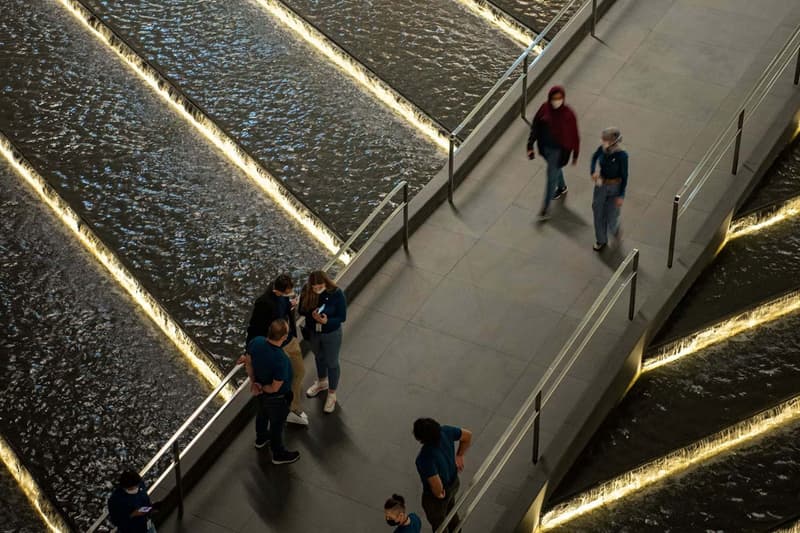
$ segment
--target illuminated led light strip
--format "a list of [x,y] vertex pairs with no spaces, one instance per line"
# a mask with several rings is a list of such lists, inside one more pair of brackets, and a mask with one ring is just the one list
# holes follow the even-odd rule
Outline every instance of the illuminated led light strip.
[[766,212],[762,211],[751,214],[735,220],[731,224],[727,235],[726,240],[730,241],[742,236],[752,234],[800,214],[800,197],[796,197],[786,202],[776,209]]
[[[535,39],[536,34],[528,28],[490,3],[484,0],[455,0],[460,4],[465,7],[471,12],[490,23],[504,33],[513,40],[526,47]],[[542,52],[540,46],[536,53]]]
[[774,531],[774,533],[800,533],[800,521],[798,521],[791,525],[786,527],[781,527],[781,528]]
[[57,533],[70,533],[71,529],[61,514],[46,497],[43,490],[39,486],[8,443],[4,438],[0,435],[0,458],[32,506],[44,522],[50,531]]
[[690,355],[704,348],[738,334],[796,311],[800,308],[800,289],[765,303],[754,308],[743,312],[728,319],[665,346],[655,355],[644,361],[641,372],[645,373]]
[[[78,20],[115,53],[164,100],[262,189],[273,200],[328,250],[332,252],[337,252],[341,243],[339,238],[273,176],[183,94],[181,90],[166,79],[144,58],[139,55],[78,0],[59,0]],[[347,264],[350,260],[350,254],[345,253],[340,256],[341,263]]]
[[[189,362],[213,388],[222,382],[215,366],[208,358],[205,353],[182,329],[167,312],[128,270],[105,244],[83,223],[78,215],[36,171],[13,146],[4,134],[0,133],[0,152],[51,209],[55,214],[93,256],[105,267],[115,281],[130,295],[133,300],[173,343]],[[232,396],[233,388],[228,386],[220,394],[227,400]]]
[[587,491],[573,499],[557,506],[543,516],[540,527],[541,531],[557,527],[577,517],[619,500],[649,485],[679,473],[691,467],[708,460],[730,449],[741,445],[763,434],[800,418],[800,395],[775,407],[725,429],[717,433],[632,470]]
[[436,144],[443,151],[449,150],[449,139],[448,132],[443,131],[430,117],[333,42],[326,36],[281,2],[276,0],[254,0],[279,22],[289,29],[324,56],[391,110]]

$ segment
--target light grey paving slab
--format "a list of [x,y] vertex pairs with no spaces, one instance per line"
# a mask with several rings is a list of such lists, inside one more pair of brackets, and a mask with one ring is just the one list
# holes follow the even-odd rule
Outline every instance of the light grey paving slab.
[[392,256],[392,263],[388,266],[391,268],[392,264],[400,264],[414,267],[441,275],[447,274],[453,267],[469,250],[476,243],[476,238],[457,231],[452,231],[448,229],[433,225],[424,224],[409,238],[409,252],[401,249]]
[[405,320],[410,319],[419,309],[442,279],[441,275],[408,265],[404,265],[400,267],[393,266],[390,274],[379,272],[370,280],[359,296],[358,304],[368,308],[379,310],[389,315]]
[[[346,323],[346,333],[343,337],[341,356],[343,360],[371,368],[402,330],[406,321],[374,309],[368,308],[356,302],[348,305],[348,319]],[[313,365],[313,357],[309,359]]]
[[793,8],[792,3],[781,0],[759,0],[757,3],[750,0],[688,0],[688,3],[701,7],[725,11],[733,15],[739,14],[754,18],[762,19],[768,22],[783,21],[792,14]]

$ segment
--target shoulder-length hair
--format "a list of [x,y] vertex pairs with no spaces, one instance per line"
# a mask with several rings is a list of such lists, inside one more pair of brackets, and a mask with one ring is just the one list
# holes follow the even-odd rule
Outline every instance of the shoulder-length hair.
[[310,273],[307,282],[304,287],[301,296],[300,308],[303,312],[311,310],[318,306],[319,296],[313,291],[312,286],[324,283],[327,291],[331,292],[336,290],[338,287],[334,281],[329,276],[325,271],[318,270]]

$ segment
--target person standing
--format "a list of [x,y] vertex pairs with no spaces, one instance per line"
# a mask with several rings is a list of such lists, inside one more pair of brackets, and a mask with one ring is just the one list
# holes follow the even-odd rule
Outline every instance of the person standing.
[[148,519],[153,507],[144,483],[139,474],[131,470],[126,470],[120,476],[117,486],[108,500],[109,519],[116,526],[118,533],[155,533],[155,529]]
[[568,188],[565,182],[562,169],[568,162],[571,155],[573,166],[577,163],[579,153],[580,143],[576,116],[572,109],[564,103],[565,97],[565,89],[560,86],[554,86],[549,90],[548,101],[541,105],[533,119],[527,145],[527,152],[529,159],[535,159],[534,143],[538,143],[539,152],[545,160],[547,165],[547,176],[543,206],[539,214],[539,220],[543,221],[549,219],[549,207],[552,200],[560,198],[567,193]]
[[596,241],[592,248],[598,252],[605,248],[610,234],[617,240],[620,236],[620,226],[619,221],[620,211],[624,201],[628,178],[628,154],[621,145],[622,138],[620,130],[613,126],[602,131],[601,136],[602,143],[592,156],[590,170],[594,186],[592,206]]
[[[436,420],[429,418],[421,418],[414,421],[413,432],[416,439],[422,446],[416,458],[416,465],[423,487],[422,506],[426,516],[434,531],[443,524],[446,516],[455,506],[455,497],[459,488],[458,472],[464,469],[464,455],[471,445],[472,433],[467,429],[439,424]],[[458,531],[460,520],[456,514],[447,525],[445,531],[452,532]],[[458,442],[458,449],[454,451],[454,442]]]
[[421,533],[422,524],[419,516],[414,513],[407,513],[404,498],[394,493],[391,498],[387,499],[384,506],[384,514],[386,522],[390,526],[395,527],[394,533]]
[[306,319],[303,333],[315,356],[317,379],[306,393],[309,398],[315,397],[324,391],[328,391],[324,407],[324,413],[332,413],[336,405],[336,393],[340,377],[339,354],[342,342],[342,324],[346,319],[346,311],[347,305],[344,293],[324,271],[315,271],[310,274],[307,282],[302,291],[300,303],[300,313]]
[[267,337],[259,336],[250,341],[245,359],[246,368],[251,381],[251,390],[257,399],[260,416],[255,417],[256,437],[255,447],[260,449],[270,444],[273,464],[286,464],[296,462],[300,456],[299,452],[286,450],[283,443],[283,430],[292,400],[291,382],[292,378],[292,368],[288,357],[281,347],[289,336],[289,326],[287,320],[279,319],[270,323]]
[[292,367],[292,384],[293,402],[286,422],[305,426],[309,424],[307,416],[302,407],[300,391],[305,373],[303,357],[297,333],[295,318],[294,307],[292,300],[294,283],[291,277],[287,274],[281,274],[268,286],[266,290],[255,302],[247,332],[246,346],[254,338],[260,336],[267,336],[269,325],[276,319],[286,319],[289,325],[289,336],[285,344],[282,348],[288,356]]

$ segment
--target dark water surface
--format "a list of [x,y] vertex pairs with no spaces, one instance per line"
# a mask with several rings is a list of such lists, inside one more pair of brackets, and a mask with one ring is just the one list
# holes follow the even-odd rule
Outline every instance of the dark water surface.
[[748,199],[743,205],[740,211],[745,212],[778,202],[781,202],[800,195],[800,135],[784,150]]
[[741,447],[722,455],[698,469],[690,470],[682,475],[646,488],[632,496],[577,519],[551,531],[562,533],[637,533],[641,532],[676,533],[707,532],[749,533],[770,531],[784,520],[796,515],[800,506],[798,483],[800,476],[800,423],[795,423],[781,430],[770,433],[746,447]]
[[287,4],[431,116],[451,130],[460,123],[521,53],[524,47],[481,18],[473,14],[455,0],[326,0],[287,0]]
[[39,485],[84,529],[100,514],[109,486],[123,464],[141,468],[210,391],[161,332],[136,310],[129,298],[62,226],[4,162],[0,169],[0,433],[13,444]]
[[[541,32],[553,19],[564,6],[568,4],[570,0],[492,0],[493,3],[518,20],[536,32]],[[576,2],[553,27],[546,36],[546,40],[552,40],[557,31],[561,29],[575,12],[579,9],[583,2]]]
[[0,464],[0,533],[37,533],[43,529],[44,524],[19,487],[9,471]]
[[92,5],[161,68],[267,167],[341,235],[349,235],[401,178],[409,181],[414,192],[426,184],[444,163],[444,154],[319,54],[277,23],[265,10],[250,0],[199,2],[195,0],[89,0]]
[[327,254],[244,176],[171,110],[57,3],[40,0],[6,0],[0,23],[0,88],[0,128],[117,254],[147,288],[205,349],[209,350],[224,368],[240,353],[251,302],[280,270],[301,273],[324,264]]
[[558,490],[561,498],[627,471],[644,462],[659,457],[727,427],[800,392],[800,315],[794,314],[740,335],[642,375],[626,396],[601,425]]

